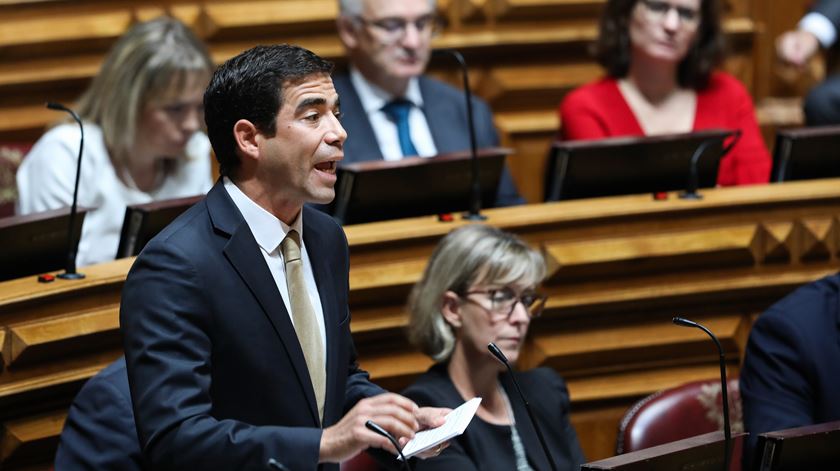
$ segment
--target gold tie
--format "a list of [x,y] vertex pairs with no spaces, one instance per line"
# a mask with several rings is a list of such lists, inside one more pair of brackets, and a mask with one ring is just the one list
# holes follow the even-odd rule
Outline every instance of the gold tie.
[[290,299],[291,315],[299,342],[304,355],[314,391],[320,417],[323,421],[326,374],[325,369],[324,350],[315,312],[310,302],[308,291],[306,285],[301,257],[300,238],[298,231],[290,230],[281,245],[286,270],[286,280]]

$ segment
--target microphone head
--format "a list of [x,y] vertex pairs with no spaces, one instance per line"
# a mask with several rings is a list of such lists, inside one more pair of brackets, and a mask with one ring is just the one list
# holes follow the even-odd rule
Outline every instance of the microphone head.
[[49,109],[61,111],[68,111],[68,109],[63,105],[59,103],[51,102],[47,102],[45,106]]
[[694,322],[690,320],[684,318],[678,317],[674,317],[672,320],[673,323],[679,326],[690,327],[698,327],[698,325]]
[[488,344],[488,349],[492,355],[496,358],[502,363],[507,366],[509,362],[505,355],[504,356],[503,352],[492,342]]
[[378,434],[386,437],[387,439],[391,435],[380,426],[371,420],[367,420],[365,423],[366,428]]

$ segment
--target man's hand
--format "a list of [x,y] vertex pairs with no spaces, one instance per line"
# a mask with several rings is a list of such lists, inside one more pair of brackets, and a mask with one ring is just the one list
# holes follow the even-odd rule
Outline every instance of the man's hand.
[[421,412],[415,403],[404,397],[391,392],[360,400],[337,424],[323,430],[320,445],[319,462],[338,462],[351,458],[361,451],[371,447],[386,449],[392,453],[397,453],[389,440],[367,429],[364,422],[371,420],[401,441],[411,439],[420,427],[421,420],[428,424],[438,423],[433,412]]
[[818,52],[820,45],[818,40],[812,33],[801,30],[793,30],[784,33],[777,39],[776,44],[777,54],[780,60],[784,62],[795,66],[800,69],[803,69],[809,60]]
[[[415,415],[420,425],[420,430],[435,428],[444,424],[446,415],[450,413],[453,409],[445,408],[422,407],[418,409]],[[418,454],[416,456],[422,459],[433,457],[439,455],[445,448],[449,446],[449,442],[447,441],[436,447]],[[401,446],[405,446],[409,439],[401,437],[400,442]]]

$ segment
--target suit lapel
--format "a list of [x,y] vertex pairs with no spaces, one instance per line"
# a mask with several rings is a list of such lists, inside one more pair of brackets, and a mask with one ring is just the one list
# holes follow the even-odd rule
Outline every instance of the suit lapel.
[[334,391],[343,389],[335,386],[336,378],[343,377],[337,370],[338,366],[338,350],[329,346],[337,344],[332,340],[337,338],[341,311],[341,306],[337,306],[337,301],[334,295],[334,290],[342,288],[336,286],[332,270],[335,268],[330,266],[328,261],[336,259],[327,253],[330,246],[323,239],[323,235],[317,226],[313,224],[314,214],[304,209],[307,213],[303,220],[303,238],[312,268],[323,311],[326,339],[325,345],[326,371],[326,388],[324,422],[329,423],[327,414],[331,409],[329,405],[334,403],[339,398],[334,397]]
[[[420,76],[418,81],[423,101],[423,111],[436,147],[439,154],[462,150],[469,148],[469,140],[468,129],[460,123],[466,123],[466,116],[458,116],[464,108],[455,103],[442,99],[431,89],[434,83],[424,76]],[[463,98],[458,98],[463,102]]]
[[343,115],[348,118],[342,120],[342,124],[347,132],[348,137],[345,143],[345,156],[344,163],[350,163],[374,160],[384,160],[372,126],[359,97],[350,79],[349,74],[337,75],[333,77],[334,85],[339,96]]
[[320,423],[314,392],[301,348],[289,316],[273,278],[250,229],[220,182],[208,193],[207,208],[216,230],[228,235],[229,239],[223,250],[225,256],[256,299],[278,335],[291,362],[298,380],[307,398],[311,414],[315,423]]
[[536,471],[551,469],[546,459],[535,430],[523,402],[520,398],[512,381],[508,373],[502,375],[501,380],[504,389],[508,396],[516,421],[516,429],[519,434],[527,456]]

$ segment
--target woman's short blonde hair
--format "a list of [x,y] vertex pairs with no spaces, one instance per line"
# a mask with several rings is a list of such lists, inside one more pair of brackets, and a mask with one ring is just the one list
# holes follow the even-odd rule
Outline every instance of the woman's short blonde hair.
[[208,81],[213,70],[213,64],[205,46],[182,22],[169,17],[161,17],[136,24],[120,37],[106,56],[99,72],[77,103],[79,115],[84,120],[98,125],[102,130],[106,146],[116,168],[125,165],[136,137],[137,125],[147,103],[165,97],[174,92],[180,92],[199,78]]
[[432,254],[421,280],[415,284],[410,295],[408,307],[410,317],[408,335],[411,342],[438,362],[447,360],[454,349],[455,337],[451,327],[446,322],[441,313],[445,293],[449,290],[462,295],[475,285],[484,284],[503,285],[514,284],[536,285],[543,280],[546,271],[543,256],[516,236],[493,227],[475,224],[455,229],[442,239]]

